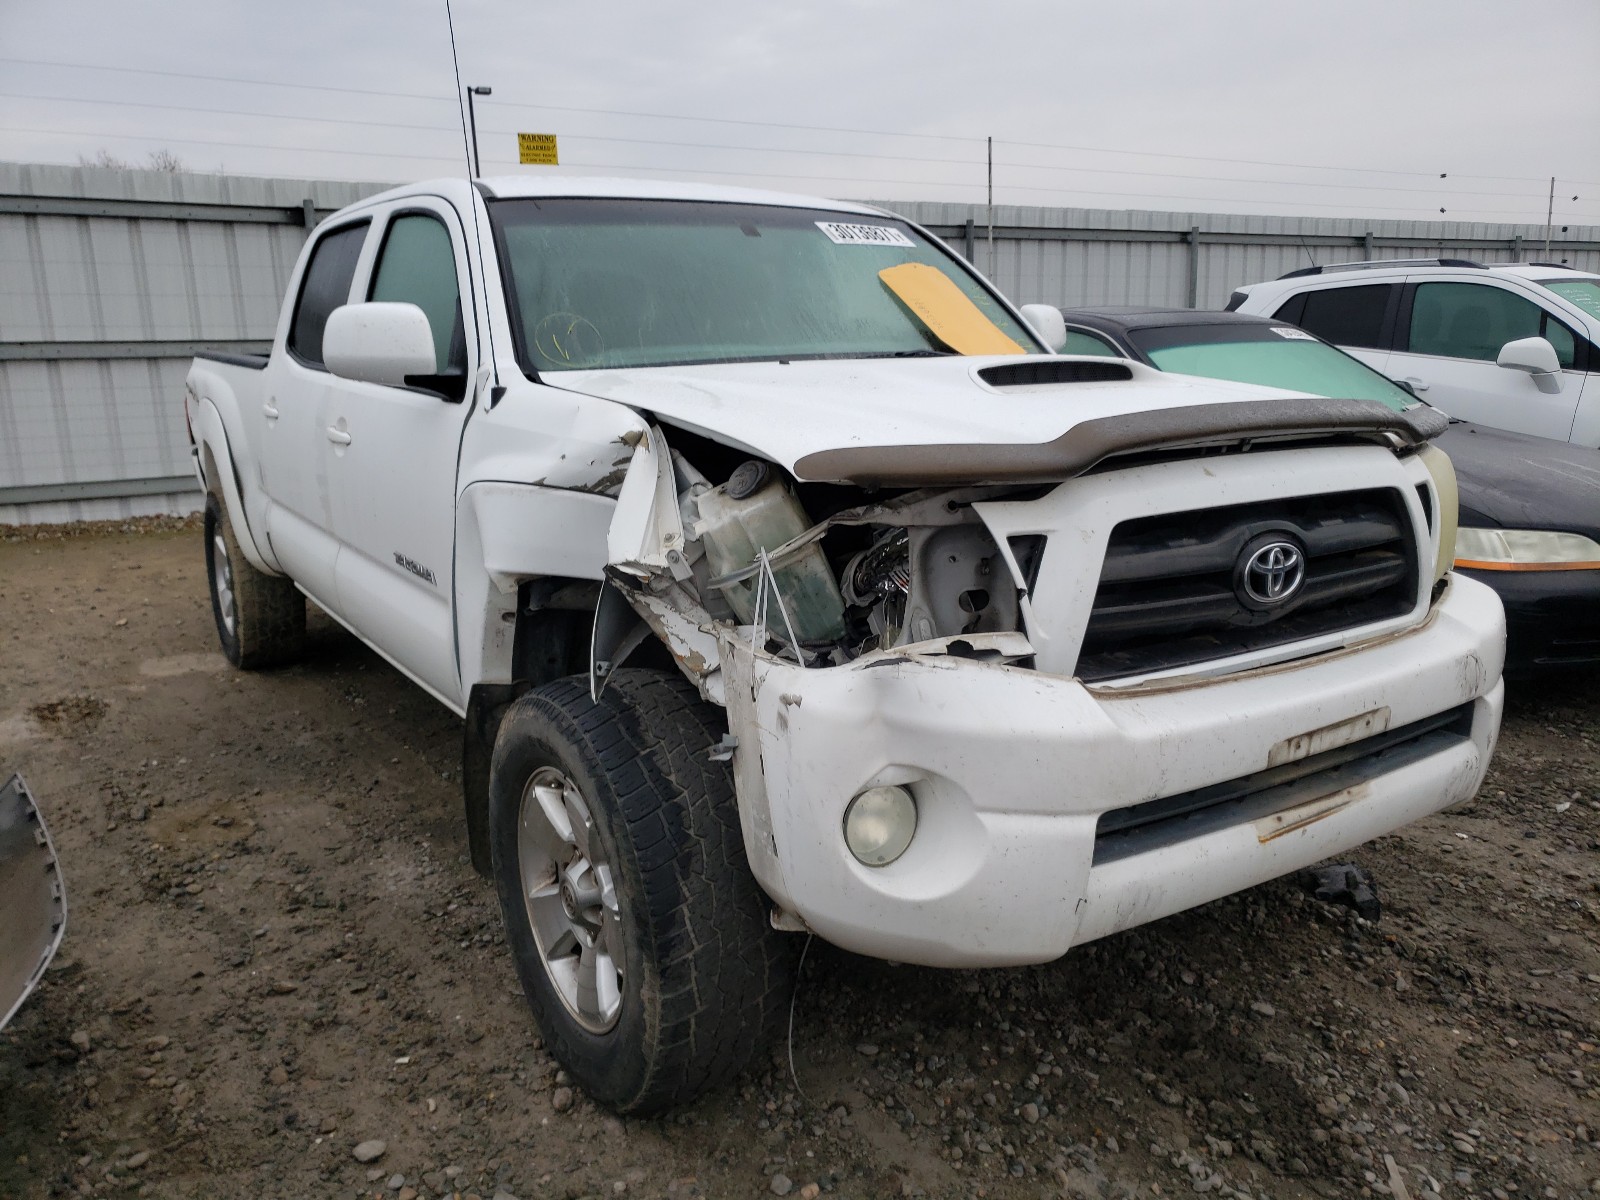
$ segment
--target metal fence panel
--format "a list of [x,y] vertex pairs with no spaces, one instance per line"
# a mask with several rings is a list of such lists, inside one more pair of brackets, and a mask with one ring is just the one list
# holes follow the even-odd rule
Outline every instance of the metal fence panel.
[[[285,285],[308,229],[318,217],[386,187],[380,184],[250,178],[0,163],[0,523],[126,516],[195,507],[180,401],[187,357],[199,343],[244,350],[272,339]],[[885,206],[934,229],[1019,302],[1221,307],[1234,288],[1310,264],[1379,258],[1455,256],[1485,261],[1544,258],[1542,226],[995,206],[992,253],[985,207],[945,202],[896,202]],[[1558,235],[1550,257],[1600,272],[1600,227],[1574,227]]]
[[[1091,304],[1188,305],[1192,293],[1196,307],[1221,307],[1237,286],[1274,278],[1299,267],[1375,258],[1456,257],[1487,263],[1543,260],[1544,227],[1531,225],[1268,216],[1245,214],[1134,212],[1097,209],[994,207],[994,262],[988,255],[988,213],[984,206],[941,202],[878,202],[884,207],[930,227],[965,255],[968,221],[973,231],[971,261],[1013,299],[1066,305]],[[1556,231],[1549,258],[1583,270],[1600,271],[1600,226],[1570,226]]]
[[181,403],[190,345],[271,341],[284,290],[311,220],[384,188],[379,184],[261,179],[0,163],[0,523],[54,521],[191,509],[196,505]]

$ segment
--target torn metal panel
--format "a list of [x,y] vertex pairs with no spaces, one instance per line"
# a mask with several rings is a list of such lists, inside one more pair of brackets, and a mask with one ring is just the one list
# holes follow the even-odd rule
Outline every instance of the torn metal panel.
[[683,672],[697,687],[703,698],[719,704],[726,703],[721,675],[722,660],[714,624],[701,613],[692,616],[693,602],[686,600],[687,593],[676,587],[669,595],[647,592],[626,592],[627,597],[647,625],[657,633]]
[[62,941],[66,919],[66,896],[53,845],[36,804],[20,775],[13,775],[0,789],[0,912],[5,916],[0,922],[0,1029],[5,1026],[38,983]]
[[626,659],[651,633],[650,627],[642,620],[617,586],[603,586],[596,601],[591,637],[590,692],[592,701],[597,702],[609,678]]
[[[722,704],[721,663],[714,622],[692,589],[671,452],[660,429],[651,425],[645,438],[635,447],[608,531],[608,573],[618,592],[665,644],[680,668],[706,699]],[[604,635],[597,614],[596,641],[592,648],[591,693],[597,696],[604,683],[599,669],[601,638],[618,646],[631,639],[620,618],[608,613]]]
[[642,577],[657,571],[672,572],[674,560],[681,563],[684,539],[670,451],[660,428],[651,425],[644,440],[635,447],[622,484],[607,535],[607,561]]

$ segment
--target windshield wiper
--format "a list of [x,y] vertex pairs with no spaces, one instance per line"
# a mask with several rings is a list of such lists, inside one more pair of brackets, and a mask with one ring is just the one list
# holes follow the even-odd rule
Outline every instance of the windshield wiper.
[[854,358],[915,358],[956,356],[955,352],[933,349],[915,349],[907,350],[876,352],[865,352],[848,356]]

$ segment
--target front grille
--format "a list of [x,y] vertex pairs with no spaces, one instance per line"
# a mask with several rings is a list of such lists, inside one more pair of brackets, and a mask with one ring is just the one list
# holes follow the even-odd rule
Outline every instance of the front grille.
[[[1404,615],[1416,604],[1419,558],[1410,518],[1398,491],[1382,489],[1269,501],[1133,519],[1118,524],[1112,532],[1077,668],[1078,677],[1090,682],[1186,666],[1281,645]],[[1251,606],[1241,594],[1237,573],[1247,544],[1260,543],[1264,535],[1277,535],[1304,548],[1305,580],[1291,600],[1269,607]]]

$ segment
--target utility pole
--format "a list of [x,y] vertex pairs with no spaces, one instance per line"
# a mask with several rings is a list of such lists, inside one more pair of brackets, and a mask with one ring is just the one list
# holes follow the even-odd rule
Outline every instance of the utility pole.
[[1547,222],[1545,244],[1544,248],[1546,261],[1549,259],[1553,224],[1553,204],[1555,180],[1553,176],[1550,181],[1549,196],[1547,208]]
[[481,176],[481,163],[479,157],[473,96],[492,96],[492,88],[487,86],[474,86],[466,89],[466,95],[471,133],[472,159],[472,173],[475,178]]
[[993,139],[991,135],[987,140],[987,226],[988,274],[992,280],[995,273],[993,205]]

